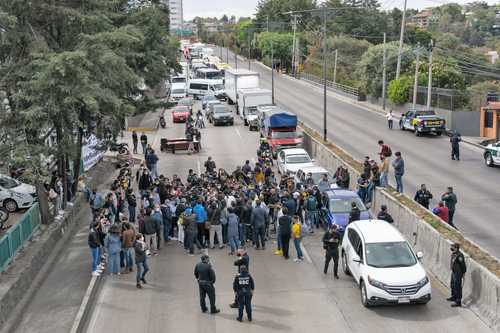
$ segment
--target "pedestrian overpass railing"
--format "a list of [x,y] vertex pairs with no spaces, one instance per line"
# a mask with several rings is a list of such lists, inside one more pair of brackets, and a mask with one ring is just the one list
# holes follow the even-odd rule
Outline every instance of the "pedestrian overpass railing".
[[[354,99],[359,99],[360,95],[359,88],[357,88],[337,83],[327,80],[326,83],[328,89]],[[310,82],[317,85],[323,85],[325,80],[315,75],[305,72],[301,72],[298,77],[302,80]]]

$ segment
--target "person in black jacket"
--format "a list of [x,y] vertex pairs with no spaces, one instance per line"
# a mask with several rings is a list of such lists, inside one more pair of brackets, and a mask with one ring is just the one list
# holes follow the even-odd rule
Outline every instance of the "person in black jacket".
[[92,258],[92,275],[99,276],[102,272],[99,266],[100,262],[101,250],[102,243],[97,230],[99,223],[92,223],[88,237],[88,244],[91,250]]
[[283,207],[282,212],[283,210],[283,216],[280,217],[278,221],[279,225],[279,236],[281,240],[281,248],[283,255],[284,259],[289,259],[289,243],[291,236],[291,230],[292,218],[288,215],[288,211],[287,207]]
[[[238,267],[238,273],[241,273],[242,269],[242,267],[245,267],[248,272],[249,267],[250,259],[244,248],[239,248],[237,252],[237,254],[238,258],[235,260],[234,265]],[[235,298],[233,303],[229,305],[232,308],[238,308],[238,296],[236,292],[235,294]]]
[[392,217],[387,211],[387,206],[385,205],[381,205],[381,210],[378,214],[376,219],[383,220],[389,223],[393,223],[394,221]]
[[243,318],[243,311],[245,308],[247,315],[248,321],[252,321],[252,310],[251,301],[253,293],[255,287],[253,278],[248,272],[247,267],[243,265],[240,270],[239,274],[235,276],[233,283],[233,289],[236,294],[238,298],[238,315],[237,320],[241,322]]
[[349,218],[348,223],[352,223],[352,222],[360,220],[360,215],[361,213],[356,203],[352,201],[351,206],[351,211],[349,215]]
[[429,207],[430,201],[433,197],[432,193],[428,190],[426,189],[426,185],[422,183],[420,188],[416,193],[414,199],[415,201],[427,209],[429,209]]
[[325,254],[324,273],[326,275],[328,271],[329,263],[332,259],[334,262],[334,276],[337,280],[339,278],[338,273],[338,264],[339,256],[338,249],[340,237],[337,231],[337,225],[333,224],[329,228],[322,238],[323,246],[325,250]]
[[466,272],[466,266],[465,259],[463,254],[460,250],[460,246],[457,242],[451,245],[451,252],[452,252],[450,265],[452,270],[450,286],[451,290],[451,296],[446,300],[453,302],[451,305],[453,307],[460,307],[461,305],[463,283],[463,279]]
[[215,314],[221,311],[215,307],[215,291],[214,284],[216,280],[215,272],[212,267],[210,263],[208,255],[205,254],[201,256],[201,261],[195,266],[194,275],[198,282],[200,298],[200,304],[202,312],[204,313],[208,311],[205,300],[206,296],[208,295],[210,303],[210,313]]
[[136,240],[134,243],[135,261],[137,269],[136,278],[136,286],[138,289],[142,289],[141,283],[146,284],[145,276],[149,269],[147,264],[146,245],[144,241],[144,237],[141,233],[136,235]]
[[136,216],[137,200],[132,188],[128,189],[128,190],[126,198],[128,206],[129,220],[130,223],[135,223]]

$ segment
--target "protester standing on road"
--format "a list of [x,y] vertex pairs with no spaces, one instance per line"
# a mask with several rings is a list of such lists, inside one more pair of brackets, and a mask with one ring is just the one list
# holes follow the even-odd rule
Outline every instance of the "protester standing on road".
[[460,307],[461,305],[463,282],[464,276],[466,272],[466,266],[465,259],[463,254],[460,250],[460,246],[458,243],[454,243],[451,247],[451,253],[452,251],[451,260],[451,272],[452,270],[450,286],[451,290],[451,297],[447,298],[447,302],[448,301],[454,302],[450,305],[453,307]]
[[245,308],[248,320],[248,321],[252,322],[252,308],[251,303],[253,292],[255,287],[253,278],[248,272],[247,267],[243,265],[240,268],[240,274],[236,275],[233,283],[233,291],[237,294],[238,302],[238,315],[237,320],[241,322],[243,318],[243,311]]
[[201,252],[203,248],[198,238],[198,229],[196,221],[196,216],[192,213],[192,208],[187,207],[183,214],[183,222],[185,229],[185,236],[186,242],[184,243],[185,247],[189,252],[188,253],[189,256],[194,256],[194,245],[196,245]]
[[142,228],[141,232],[144,236],[147,249],[150,249],[153,254],[156,254],[156,249],[157,241],[156,237],[157,229],[157,224],[156,220],[153,216],[153,210],[149,206],[146,210],[146,214]]
[[380,149],[379,156],[383,156],[386,158],[390,158],[392,155],[392,151],[390,147],[386,144],[385,144],[383,140],[379,140],[378,142],[378,146],[379,144],[381,151]]
[[280,237],[281,241],[281,248],[283,256],[285,259],[289,259],[289,244],[291,236],[291,229],[292,219],[287,213],[287,208],[283,206],[283,216],[280,217],[278,221],[279,225],[279,233],[278,237]]
[[386,205],[381,205],[381,210],[378,214],[376,219],[383,220],[389,223],[393,223],[394,221],[391,215],[388,213]]
[[129,188],[127,192],[126,200],[127,200],[128,211],[129,215],[128,214],[129,219],[128,219],[130,223],[135,223],[136,218],[137,200],[132,188]]
[[208,246],[208,240],[205,234],[206,234],[207,231],[205,223],[206,223],[208,219],[207,212],[204,206],[203,205],[203,197],[199,197],[196,204],[193,208],[193,213],[194,213],[196,217],[197,233],[198,240],[200,244],[204,247]]
[[255,240],[254,238],[256,249],[258,250],[262,247],[263,251],[265,248],[265,232],[267,217],[267,212],[261,205],[260,199],[256,201],[256,207],[252,211],[251,220],[251,224],[254,230]]
[[215,235],[217,238],[219,249],[223,248],[222,226],[221,223],[221,212],[220,203],[213,201],[210,205],[210,209],[208,212],[208,217],[210,225],[209,236],[209,245],[211,249],[215,249]]
[[233,255],[237,249],[238,249],[240,244],[239,241],[239,219],[237,215],[236,215],[233,207],[230,207],[226,210],[228,210],[227,220],[228,236],[228,240],[230,247],[230,251],[229,255]]
[[215,302],[216,300],[215,289],[214,285],[216,281],[216,275],[210,263],[209,256],[205,254],[201,256],[201,261],[195,266],[194,275],[198,282],[200,299],[200,304],[202,312],[206,313],[208,310],[205,299],[208,295],[210,303],[210,313],[215,314],[220,312],[220,310],[216,308]]
[[301,240],[302,236],[301,235],[302,233],[300,220],[299,218],[294,216],[293,221],[292,229],[291,231],[294,244],[297,256],[297,258],[293,260],[296,262],[299,262],[303,260],[303,254],[301,248]]
[[88,244],[91,250],[92,258],[92,276],[99,276],[102,272],[102,268],[101,270],[99,266],[101,255],[101,241],[97,230],[98,226],[98,223],[94,222],[91,226],[88,237]]
[[416,192],[414,199],[419,204],[427,209],[429,209],[429,207],[430,201],[433,197],[432,193],[428,190],[427,189],[425,184],[421,184],[421,185],[420,189]]
[[115,224],[110,227],[107,237],[106,235],[104,242],[104,246],[108,254],[108,269],[110,274],[120,275],[120,257],[121,245],[119,225]]
[[142,286],[141,283],[146,284],[145,276],[149,269],[147,262],[146,248],[146,244],[144,241],[144,236],[141,234],[137,234],[136,239],[134,245],[135,259],[137,272],[136,273],[136,287],[141,290]]
[[206,173],[207,173],[211,174],[215,172],[216,168],[216,165],[214,161],[213,161],[211,156],[209,156],[207,160],[204,164],[205,170],[206,168]]
[[393,111],[391,108],[390,110],[386,115],[386,116],[388,123],[388,128],[392,130],[393,128],[393,118],[394,120]]
[[403,182],[402,178],[405,172],[405,166],[404,161],[401,155],[401,152],[397,152],[395,153],[396,159],[392,162],[392,166],[394,170],[396,183],[396,188],[397,192],[402,193],[403,193]]
[[135,130],[134,132],[133,130],[132,134],[133,148],[133,154],[137,154],[138,152],[137,153],[138,141],[138,136]]
[[456,131],[455,130],[450,138],[451,148],[451,159],[454,160],[460,160],[460,149],[459,144],[461,141],[461,135]]
[[140,137],[140,140],[142,148],[142,152],[145,156],[146,155],[148,140],[148,138],[144,131]]
[[152,148],[146,156],[146,164],[151,173],[151,177],[154,179],[158,178],[157,165],[157,163],[159,159],[154,150]]
[[446,192],[442,195],[441,199],[445,204],[449,211],[448,218],[448,223],[455,228],[456,228],[453,218],[454,217],[456,205],[458,200],[456,195],[453,191],[453,187],[448,187]]
[[133,252],[132,250],[136,236],[134,228],[128,223],[123,223],[122,240],[122,247],[124,255],[124,260],[125,266],[124,273],[133,272]]
[[324,235],[322,239],[323,245],[324,250],[325,248],[325,255],[324,272],[325,276],[327,274],[330,261],[333,260],[334,264],[334,276],[337,280],[339,278],[338,273],[338,262],[339,258],[338,247],[340,238],[337,232],[337,225],[332,224]]

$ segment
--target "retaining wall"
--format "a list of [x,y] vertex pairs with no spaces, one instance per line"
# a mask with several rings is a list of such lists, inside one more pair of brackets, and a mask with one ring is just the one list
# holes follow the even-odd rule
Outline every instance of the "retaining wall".
[[[430,273],[446,286],[449,286],[451,276],[450,267],[450,246],[452,242],[427,222],[420,218],[417,213],[403,203],[388,190],[381,188],[377,188],[374,193],[372,207],[372,215],[376,215],[382,203],[388,206],[388,210],[395,220],[394,224],[410,243],[416,251],[422,251],[424,255],[423,264]],[[473,259],[465,252],[467,268],[463,293],[463,303],[473,311],[496,331],[500,333],[500,280],[498,276]],[[353,188],[359,175],[359,162],[352,163],[350,155],[340,149],[341,154],[337,154],[317,139],[318,134],[305,127],[304,134],[304,147],[316,162],[331,172],[335,172],[338,166],[343,165],[348,168],[350,175],[350,188]],[[490,257],[487,253],[475,253],[476,258]],[[451,228],[443,221],[443,229]]]

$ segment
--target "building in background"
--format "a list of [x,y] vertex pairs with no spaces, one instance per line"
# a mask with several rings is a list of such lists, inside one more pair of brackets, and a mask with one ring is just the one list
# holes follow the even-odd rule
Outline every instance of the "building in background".
[[170,12],[170,32],[173,33],[177,33],[177,32],[182,30],[183,28],[184,21],[183,20],[183,0],[163,0],[168,3],[169,8]]
[[409,23],[414,25],[420,28],[426,29],[433,20],[435,18],[433,14],[432,8],[428,8],[421,11],[412,17],[410,18]]

